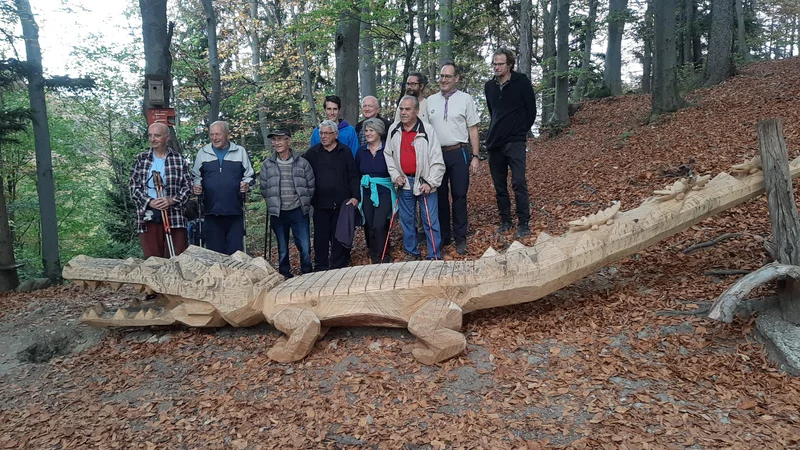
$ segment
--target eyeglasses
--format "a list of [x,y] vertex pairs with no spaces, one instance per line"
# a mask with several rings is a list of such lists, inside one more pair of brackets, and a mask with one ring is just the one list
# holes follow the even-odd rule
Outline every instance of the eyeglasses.
[[406,85],[409,86],[413,87],[416,86],[421,86],[422,84],[423,83],[413,82],[407,82]]
[[455,75],[445,74],[440,74],[439,77],[439,79],[451,79],[455,78]]
[[502,66],[508,64],[505,62],[501,62],[503,63],[493,63],[493,66],[497,67]]
[[320,131],[320,135],[332,135],[336,133],[332,131]]

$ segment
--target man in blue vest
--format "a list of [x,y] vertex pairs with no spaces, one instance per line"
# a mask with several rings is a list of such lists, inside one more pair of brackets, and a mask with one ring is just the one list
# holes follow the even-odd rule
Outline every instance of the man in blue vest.
[[200,149],[195,159],[193,168],[194,184],[193,192],[198,195],[204,194],[203,206],[205,211],[203,232],[207,248],[217,252],[230,255],[243,249],[244,225],[243,202],[244,194],[248,192],[254,173],[246,150],[241,146],[229,141],[230,137],[229,125],[223,121],[216,121],[209,128],[210,143]]

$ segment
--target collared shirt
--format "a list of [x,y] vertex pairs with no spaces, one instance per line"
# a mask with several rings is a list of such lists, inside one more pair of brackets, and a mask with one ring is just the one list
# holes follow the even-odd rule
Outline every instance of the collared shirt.
[[418,119],[412,130],[406,130],[403,125],[401,131],[400,160],[401,170],[408,176],[415,176],[417,170],[416,163],[416,150],[414,146],[414,140],[419,130],[420,122]]
[[[171,228],[186,228],[186,222],[183,212],[183,206],[188,199],[191,191],[192,183],[191,175],[188,163],[180,154],[168,148],[168,152],[164,160],[164,196],[173,198],[178,202],[167,210]],[[129,188],[131,197],[136,206],[137,214],[137,232],[144,233],[147,225],[144,219],[145,210],[151,199],[148,192],[148,183],[152,175],[153,148],[138,155],[132,168]]]
[[427,110],[427,120],[433,127],[441,145],[448,146],[469,142],[469,128],[478,124],[480,121],[475,104],[471,96],[459,90],[448,99],[448,108],[447,121],[444,117],[446,100],[440,92],[428,97],[426,106]]

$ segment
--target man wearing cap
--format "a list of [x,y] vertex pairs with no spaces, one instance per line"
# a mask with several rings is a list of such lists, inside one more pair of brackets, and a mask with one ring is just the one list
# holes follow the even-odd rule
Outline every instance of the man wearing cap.
[[273,130],[268,135],[276,152],[263,162],[259,177],[261,194],[265,199],[272,229],[276,236],[279,256],[279,272],[286,278],[292,277],[289,255],[289,230],[294,237],[294,242],[300,256],[300,269],[303,274],[311,272],[312,268],[310,253],[311,246],[310,239],[309,214],[315,189],[315,176],[311,166],[307,160],[290,150],[291,134],[288,130]]
[[[449,62],[442,66],[439,77],[440,91],[427,99],[427,116],[440,142],[446,169],[442,184],[438,190],[439,210],[439,218],[443,245],[447,245],[454,238],[458,255],[463,255],[467,253],[466,237],[468,228],[467,199],[470,175],[476,175],[478,167],[479,145],[478,124],[480,120],[472,96],[456,89],[460,78],[455,63]],[[450,196],[452,196],[452,235],[451,232],[451,209]]]
[[231,255],[237,251],[243,251],[243,239],[245,231],[244,218],[244,194],[248,192],[254,173],[246,150],[241,146],[229,141],[230,133],[228,122],[218,121],[211,124],[209,128],[210,143],[200,149],[195,159],[193,168],[194,184],[194,194],[204,194],[204,238],[208,249],[224,254]]

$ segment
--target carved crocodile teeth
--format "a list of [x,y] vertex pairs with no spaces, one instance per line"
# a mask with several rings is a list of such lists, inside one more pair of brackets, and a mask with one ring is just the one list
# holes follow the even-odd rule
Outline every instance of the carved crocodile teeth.
[[507,250],[506,253],[518,251],[526,249],[527,247],[523,244],[518,241],[514,240]]
[[495,257],[499,255],[499,253],[491,247],[490,247],[482,254],[481,259],[487,258],[491,258]]
[[123,283],[119,282],[109,282],[107,283],[110,288],[115,291],[119,291],[123,285]]

